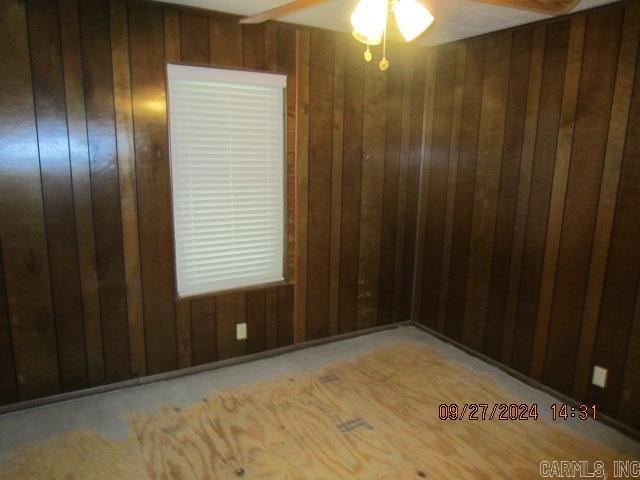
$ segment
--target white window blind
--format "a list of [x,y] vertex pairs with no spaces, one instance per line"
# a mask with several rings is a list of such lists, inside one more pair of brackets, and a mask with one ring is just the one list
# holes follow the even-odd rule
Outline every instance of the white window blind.
[[279,281],[283,281],[284,239],[284,89],[287,79],[283,75],[168,64],[167,68],[171,164],[178,296],[183,297]]

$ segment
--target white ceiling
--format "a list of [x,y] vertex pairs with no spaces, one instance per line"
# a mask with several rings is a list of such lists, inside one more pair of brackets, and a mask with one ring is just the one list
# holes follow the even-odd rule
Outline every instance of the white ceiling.
[[[550,17],[549,16],[528,11],[481,3],[469,0],[424,0],[437,20],[419,42],[427,45],[436,45],[514,26],[533,22]],[[290,15],[284,16],[278,20],[299,24],[346,32],[350,31],[349,17],[358,0],[331,0],[305,9]],[[286,3],[292,0],[165,0],[170,3],[186,5],[243,15],[255,14]],[[574,11],[583,10],[608,3],[612,3],[616,0],[582,0]]]

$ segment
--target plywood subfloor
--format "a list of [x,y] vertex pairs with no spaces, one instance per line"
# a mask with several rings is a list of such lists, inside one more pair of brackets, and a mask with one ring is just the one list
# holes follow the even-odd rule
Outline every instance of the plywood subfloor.
[[448,359],[432,348],[414,343],[401,343],[360,356],[356,363],[344,362],[322,368],[310,374],[290,376],[215,393],[185,408],[163,405],[150,412],[130,412],[129,417],[129,435],[119,443],[87,430],[77,430],[17,449],[7,464],[0,466],[0,479],[191,479],[405,479],[418,478],[441,479],[516,479],[539,478],[539,461],[544,460],[601,460],[626,459],[623,454],[545,420],[513,421],[440,421],[437,407],[442,403],[508,403],[520,401],[489,377]]

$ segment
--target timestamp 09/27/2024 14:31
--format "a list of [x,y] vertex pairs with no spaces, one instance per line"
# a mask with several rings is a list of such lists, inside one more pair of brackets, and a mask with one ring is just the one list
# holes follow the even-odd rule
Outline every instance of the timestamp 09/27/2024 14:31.
[[[462,420],[481,421],[490,421],[494,420],[507,421],[515,421],[538,420],[540,416],[540,408],[538,404],[534,403],[444,403],[439,405],[438,416],[441,421],[458,421]],[[554,403],[550,405],[549,419],[556,421],[562,421],[571,419],[588,420],[596,420],[597,410],[595,405],[582,404],[574,406],[563,403]]]

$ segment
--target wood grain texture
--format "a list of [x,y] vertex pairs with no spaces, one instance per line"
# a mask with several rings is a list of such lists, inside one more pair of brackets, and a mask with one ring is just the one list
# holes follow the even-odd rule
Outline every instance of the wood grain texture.
[[59,0],[59,13],[62,59],[64,72],[66,111],[74,207],[82,300],[82,310],[84,326],[84,339],[86,347],[86,359],[89,384],[94,386],[104,382],[104,360],[101,330],[101,318],[97,271],[94,225],[88,145],[86,115],[83,82],[78,6],[76,0]]
[[266,335],[267,323],[266,300],[266,294],[265,290],[253,290],[246,293],[246,319],[248,335],[246,343],[246,349],[247,353],[257,353],[266,350]]
[[196,63],[208,63],[210,58],[209,47],[209,22],[207,17],[199,15],[180,12],[180,42],[181,60]]
[[521,165],[520,161],[522,153],[530,73],[533,28],[519,29],[513,33],[509,79],[509,85],[502,156],[500,187],[496,220],[494,248],[492,260],[489,294],[484,331],[483,352],[496,359],[500,358],[503,328],[505,322],[514,231],[514,225]]
[[4,277],[1,238],[0,239],[0,404],[9,404],[19,401],[19,393],[17,381],[13,348],[13,341],[10,322],[7,292]]
[[242,66],[243,39],[241,27],[236,17],[222,15],[209,18],[209,41],[210,61],[214,66],[238,67]]
[[220,295],[216,297],[216,323],[217,349],[218,359],[222,360],[240,356],[247,353],[247,340],[237,340],[236,324],[246,323],[246,296],[245,292],[239,292]]
[[153,318],[153,325],[146,321],[145,328],[147,372],[156,373],[173,369],[178,366],[175,305],[175,277],[173,261],[173,240],[171,218],[171,207],[166,108],[166,94],[164,86],[164,20],[163,9],[149,4],[129,4],[129,26],[132,94],[137,174],[138,202],[144,310],[145,318]]
[[338,333],[339,319],[340,271],[341,246],[342,182],[344,135],[344,118],[345,72],[347,41],[345,37],[340,36],[335,39],[333,74],[333,123],[331,179],[332,186],[331,197],[331,233],[330,256],[329,305],[329,334],[334,335]]
[[610,121],[602,184],[600,193],[589,276],[584,307],[572,394],[576,398],[584,398],[589,382],[596,329],[605,277],[605,273],[609,250],[622,160],[627,132],[634,81],[639,76],[634,71],[634,66],[637,62],[640,22],[640,3],[627,6],[625,16],[620,49],[614,96]]
[[312,31],[310,36],[309,99],[308,206],[306,304],[306,339],[314,339],[326,337],[329,333],[329,295],[331,228],[331,203],[332,181],[331,166],[333,127],[333,84],[334,46],[333,39],[324,32]]
[[206,364],[214,361],[218,358],[217,351],[217,335],[218,329],[215,298],[202,298],[190,300],[191,338],[191,361],[193,365]]
[[118,169],[120,192],[120,204],[122,219],[123,250],[126,285],[130,352],[132,375],[141,376],[146,375],[146,348],[145,344],[140,257],[140,245],[138,219],[132,103],[131,105],[131,92],[128,29],[126,3],[111,2],[111,45],[113,68],[114,102],[115,111]]
[[566,189],[565,211],[571,214],[565,216],[559,250],[555,290],[553,299],[543,377],[547,383],[562,392],[570,393],[575,372],[575,362],[578,346],[581,314],[584,304],[597,209],[599,197],[616,72],[616,66],[624,8],[612,8],[601,14],[588,16],[584,42],[583,72],[578,97],[573,151]]
[[296,206],[295,241],[296,249],[295,274],[294,321],[294,342],[299,343],[306,340],[307,308],[308,239],[309,165],[309,65],[310,36],[308,31],[297,30],[295,43],[296,49],[296,125],[295,148],[296,180]]
[[88,386],[81,298],[78,255],[68,141],[68,135],[65,111],[64,86],[57,3],[38,0],[27,2],[27,19],[29,26],[29,41],[33,89],[40,158],[40,170],[42,186],[53,304],[56,321],[56,332],[61,388],[64,392]]
[[374,327],[378,322],[378,284],[379,278],[383,193],[384,179],[387,79],[386,73],[368,64],[365,69],[363,133],[360,217],[358,269],[358,294],[356,327],[360,329]]
[[555,284],[562,226],[564,214],[568,174],[574,137],[574,130],[579,87],[582,65],[586,17],[581,16],[572,18],[560,115],[560,120],[553,181],[553,188],[551,194],[542,275],[538,305],[531,368],[531,374],[533,378],[540,379],[542,375],[553,295]]
[[115,126],[112,63],[110,48],[110,8],[108,2],[98,5],[82,0],[79,5],[85,95],[92,194],[101,316],[101,330],[103,345],[105,381],[114,381],[129,378],[130,370],[125,277],[124,266]]
[[364,103],[364,65],[361,59],[361,48],[351,41],[348,47],[346,56],[345,79],[344,117],[349,119],[344,126],[342,189],[340,282],[338,331],[342,333],[355,330],[357,314],[358,271],[361,192],[362,164],[362,134]]

